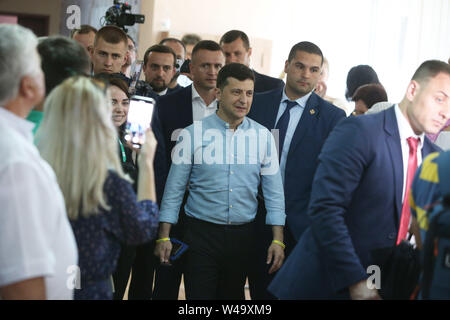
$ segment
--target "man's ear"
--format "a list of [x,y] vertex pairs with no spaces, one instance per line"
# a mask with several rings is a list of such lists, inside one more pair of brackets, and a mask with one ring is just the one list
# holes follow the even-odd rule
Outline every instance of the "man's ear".
[[89,47],[88,48],[88,53],[90,57],[91,61],[92,61],[94,53],[94,48],[95,47],[91,46]]
[[220,89],[216,87],[215,90],[216,99],[219,101],[220,101],[221,94],[221,90]]
[[290,61],[286,60],[284,70],[284,71],[287,75],[288,71],[287,71],[289,64],[289,62]]
[[252,52],[252,48],[250,47],[247,52],[248,52],[248,56],[250,59]]
[[418,94],[418,92],[420,89],[420,85],[417,81],[413,80],[411,80],[407,87],[406,96],[409,101],[413,101],[414,97]]
[[32,76],[26,75],[20,80],[19,91],[19,95],[24,99],[29,101],[34,105],[35,105],[39,104],[42,100],[44,96],[44,89],[41,84],[38,83],[39,79],[36,78]]

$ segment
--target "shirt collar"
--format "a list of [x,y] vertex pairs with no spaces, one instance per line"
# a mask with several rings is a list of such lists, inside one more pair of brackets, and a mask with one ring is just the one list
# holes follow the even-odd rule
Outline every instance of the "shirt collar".
[[409,123],[404,115],[401,111],[398,104],[395,104],[395,113],[396,117],[401,141],[406,141],[409,137],[420,138],[419,147],[420,148],[422,147],[424,142],[425,134],[423,133],[420,135],[415,134]]
[[[211,116],[214,117],[216,123],[219,128],[231,129],[230,128],[230,124],[225,121],[218,116],[217,111]],[[247,117],[244,117],[243,122],[236,128],[236,132],[238,130],[246,130],[248,129],[250,125],[249,121]]]
[[162,96],[166,94],[168,92],[168,88],[166,88],[166,89],[160,92],[155,92],[158,96]]
[[[305,108],[307,102],[312,93],[312,91],[310,92],[304,96],[301,97],[295,100],[301,108]],[[285,92],[285,88],[284,87],[282,94],[282,100],[280,101],[284,102],[286,100],[290,100],[287,96]]]
[[2,120],[10,127],[14,130],[16,131],[28,140],[33,142],[33,136],[32,131],[35,125],[31,122],[19,117],[13,113],[4,108],[5,107],[0,106],[0,121]]
[[[194,101],[200,99],[203,103],[205,106],[206,104],[203,99],[199,94],[195,88],[194,84],[192,84],[192,101]],[[213,103],[217,101],[217,99],[216,99],[209,105],[205,107],[207,107],[212,108],[217,106]]]

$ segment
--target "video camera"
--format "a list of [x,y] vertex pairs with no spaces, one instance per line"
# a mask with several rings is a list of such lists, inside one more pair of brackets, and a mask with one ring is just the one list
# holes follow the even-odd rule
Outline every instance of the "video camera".
[[114,25],[121,28],[127,33],[125,26],[132,26],[136,23],[143,24],[145,20],[145,16],[137,14],[131,14],[131,7],[128,3],[122,2],[118,0],[114,0],[114,5],[106,11],[105,16],[106,25]]

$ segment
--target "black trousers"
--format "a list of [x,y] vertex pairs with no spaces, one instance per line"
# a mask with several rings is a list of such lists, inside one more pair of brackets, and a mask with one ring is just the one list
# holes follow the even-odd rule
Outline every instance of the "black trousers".
[[253,247],[254,235],[254,227],[253,223],[241,225],[219,225],[187,217],[186,218],[185,242],[190,246],[186,254],[185,287],[187,300],[218,300],[222,299],[245,300],[245,295],[244,286],[251,258],[250,254]]

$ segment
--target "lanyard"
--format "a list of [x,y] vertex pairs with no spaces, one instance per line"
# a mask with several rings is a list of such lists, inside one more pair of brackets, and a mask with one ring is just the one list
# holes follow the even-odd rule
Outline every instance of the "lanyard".
[[119,138],[120,149],[121,147],[122,159],[123,163],[127,162],[126,161],[126,155],[124,147],[121,141],[120,140]]

